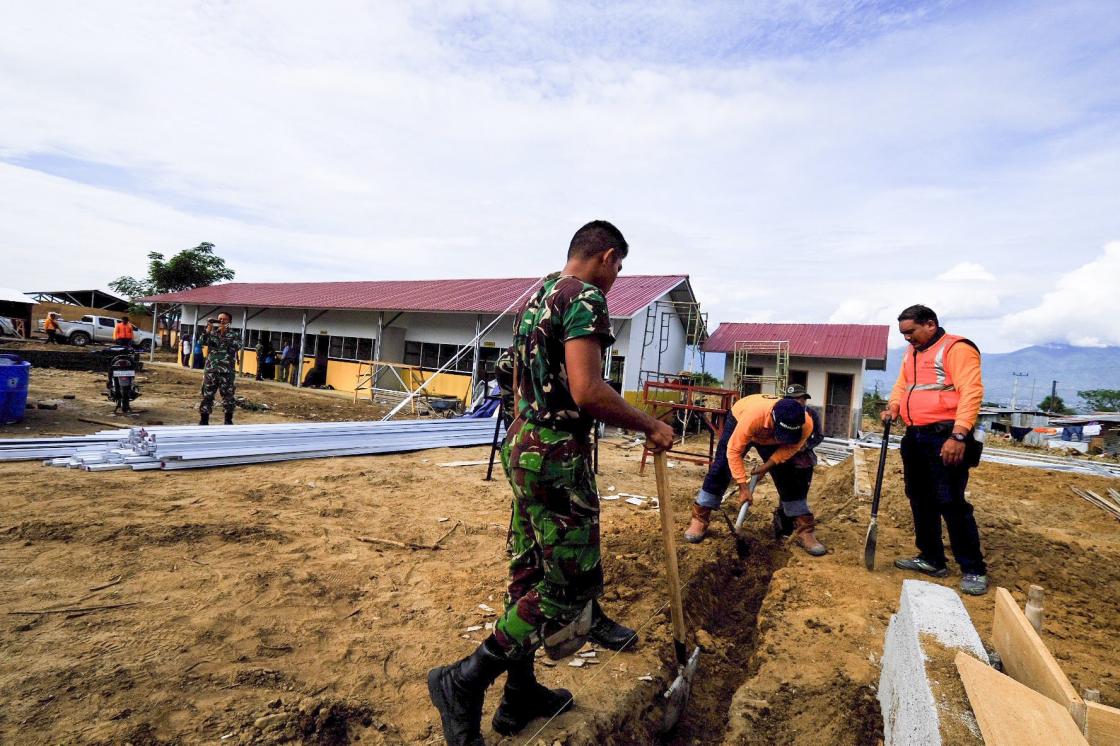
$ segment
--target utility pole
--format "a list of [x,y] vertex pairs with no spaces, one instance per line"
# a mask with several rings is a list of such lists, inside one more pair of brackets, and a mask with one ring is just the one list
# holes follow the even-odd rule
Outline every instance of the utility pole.
[[1010,374],[1014,377],[1013,386],[1013,390],[1011,400],[1011,408],[1013,412],[1017,409],[1017,391],[1019,378],[1030,376],[1028,372],[1013,372]]
[[1057,381],[1052,379],[1052,388],[1047,412],[1050,413],[1053,411],[1054,404],[1056,400],[1056,387]]

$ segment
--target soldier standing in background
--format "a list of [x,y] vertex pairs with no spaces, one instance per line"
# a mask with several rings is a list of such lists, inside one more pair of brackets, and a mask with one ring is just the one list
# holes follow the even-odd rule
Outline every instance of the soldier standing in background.
[[235,405],[234,397],[236,380],[235,375],[237,355],[242,345],[241,335],[230,328],[232,317],[228,312],[221,312],[217,319],[218,325],[215,330],[213,322],[208,323],[204,331],[199,337],[199,342],[208,348],[201,393],[202,397],[199,408],[200,416],[199,425],[208,425],[214,402],[215,394],[220,392],[225,415],[224,424],[232,425]]

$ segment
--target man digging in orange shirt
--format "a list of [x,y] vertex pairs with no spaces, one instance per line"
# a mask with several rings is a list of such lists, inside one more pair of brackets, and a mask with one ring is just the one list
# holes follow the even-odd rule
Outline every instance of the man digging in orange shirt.
[[[750,477],[770,473],[779,494],[780,504],[777,524],[784,524],[782,517],[793,521],[796,540],[810,555],[821,556],[828,550],[814,537],[815,520],[808,506],[807,497],[813,470],[799,469],[789,460],[805,446],[813,430],[813,421],[807,417],[803,404],[794,398],[775,398],[757,394],[745,397],[734,404],[725,423],[713,462],[692,507],[692,520],[683,537],[690,543],[698,543],[704,540],[713,509],[718,509],[731,480],[738,484],[740,505],[754,501],[749,486]],[[748,473],[744,464],[745,453],[753,446],[766,462]]]

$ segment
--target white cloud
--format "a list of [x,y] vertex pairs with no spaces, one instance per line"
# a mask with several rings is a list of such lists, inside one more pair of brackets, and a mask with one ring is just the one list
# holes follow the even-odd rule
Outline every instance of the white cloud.
[[1120,240],[1105,244],[1102,254],[1093,260],[1059,277],[1053,289],[1046,292],[1035,306],[1005,317],[1002,327],[1004,334],[1027,343],[1064,342],[1077,346],[1103,346],[1120,345],[1120,273]]
[[[148,250],[175,251],[209,239],[246,280],[272,280],[529,275],[555,269],[574,227],[595,216],[615,220],[633,244],[627,273],[688,273],[713,322],[755,319],[892,323],[900,308],[922,300],[954,319],[988,320],[1030,305],[1037,280],[1091,259],[1092,248],[1115,236],[1115,194],[1120,193],[1120,120],[1110,98],[1120,85],[1120,32],[1108,7],[1041,3],[1000,9],[950,3],[908,16],[881,12],[876,4],[778,1],[750,5],[518,3],[334,3],[322,8],[288,0],[226,4],[163,2],[118,13],[97,4],[43,1],[7,8],[0,38],[0,253],[51,259],[5,266],[7,286],[101,285],[122,272],[142,272]],[[62,173],[50,158],[82,163],[91,172],[80,178]],[[996,331],[987,348],[1015,338]]]
[[994,275],[990,272],[981,264],[974,262],[962,262],[954,266],[937,277],[938,280],[948,282],[958,282],[977,281],[982,282],[995,280]]

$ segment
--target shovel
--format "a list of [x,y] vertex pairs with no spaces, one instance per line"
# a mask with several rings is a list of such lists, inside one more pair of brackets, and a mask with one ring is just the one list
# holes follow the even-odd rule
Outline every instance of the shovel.
[[666,572],[669,585],[670,602],[675,654],[677,662],[677,676],[665,693],[666,705],[662,726],[662,733],[668,733],[676,726],[686,706],[689,697],[692,680],[698,667],[700,648],[696,647],[689,656],[686,645],[686,632],[675,543],[675,531],[665,453],[656,453],[654,457],[659,508],[666,556]]
[[864,565],[870,571],[874,570],[877,539],[877,516],[880,500],[886,458],[889,445],[889,436],[892,422],[888,421],[884,427],[875,483],[874,492],[871,509],[871,519],[865,540],[864,553]]

